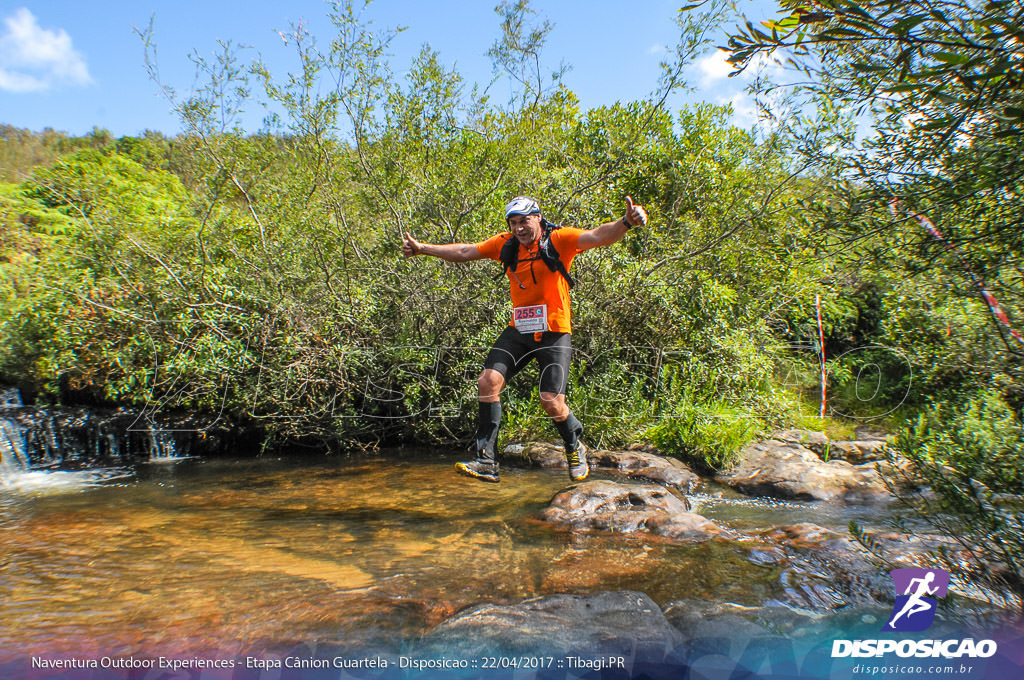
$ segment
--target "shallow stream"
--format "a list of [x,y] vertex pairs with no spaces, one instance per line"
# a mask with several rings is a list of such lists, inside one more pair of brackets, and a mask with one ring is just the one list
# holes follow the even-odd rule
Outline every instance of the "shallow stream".
[[[695,599],[755,606],[782,595],[779,567],[759,563],[741,543],[721,541],[682,546],[650,536],[574,535],[535,519],[539,512],[569,482],[564,471],[504,469],[501,485],[482,484],[455,474],[452,457],[419,453],[415,458],[190,460],[141,466],[137,469],[23,473],[0,487],[0,592],[5,614],[0,621],[0,660],[37,654],[221,654],[300,643],[329,643],[366,649],[401,646],[464,607],[481,601],[508,602],[539,595],[625,589],[642,590],[663,607],[673,601]],[[743,531],[809,521],[844,532],[850,518],[875,527],[885,522],[874,510],[745,499],[718,487],[691,498],[700,514]]]

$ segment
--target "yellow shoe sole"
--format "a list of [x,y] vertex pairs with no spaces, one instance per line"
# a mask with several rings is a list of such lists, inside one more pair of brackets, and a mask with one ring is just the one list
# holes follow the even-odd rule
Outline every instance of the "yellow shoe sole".
[[460,473],[479,480],[494,483],[499,483],[500,479],[497,474],[493,475],[488,475],[480,473],[468,467],[465,463],[457,462],[455,465],[456,470]]
[[570,479],[574,482],[581,482],[587,479],[589,475],[589,468],[580,476],[575,476],[570,471]]

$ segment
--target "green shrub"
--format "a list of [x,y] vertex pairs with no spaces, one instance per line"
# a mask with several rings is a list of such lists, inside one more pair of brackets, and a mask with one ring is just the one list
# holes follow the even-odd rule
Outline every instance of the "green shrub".
[[[964,588],[981,591],[996,604],[1024,611],[1024,527],[1021,510],[1024,435],[1019,418],[995,390],[986,390],[957,406],[934,405],[898,434],[896,448],[900,456],[893,456],[887,482],[902,504],[920,520],[947,538],[948,543],[932,551],[932,558]],[[852,524],[853,535],[872,552],[884,558],[884,552]],[[906,521],[901,519],[896,524],[906,531]]]
[[668,408],[659,421],[647,430],[646,437],[662,451],[693,461],[704,467],[716,469],[728,466],[742,447],[754,439],[764,428],[764,423],[757,417],[718,398],[700,398],[688,390]]
[[913,460],[919,459],[923,464],[946,466],[956,471],[959,476],[979,482],[995,492],[1024,493],[1024,435],[1018,415],[1006,403],[996,390],[988,390],[978,394],[961,405],[936,404],[919,415],[915,423],[902,431],[898,437],[897,448]]

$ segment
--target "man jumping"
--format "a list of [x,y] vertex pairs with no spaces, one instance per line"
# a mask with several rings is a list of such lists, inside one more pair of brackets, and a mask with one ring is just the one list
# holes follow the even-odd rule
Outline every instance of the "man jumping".
[[569,291],[573,284],[569,272],[575,255],[588,249],[617,243],[631,227],[648,221],[645,209],[626,196],[626,211],[622,218],[589,230],[554,225],[543,218],[537,200],[526,196],[517,196],[505,208],[508,231],[474,244],[430,244],[418,242],[406,232],[403,247],[403,256],[429,255],[451,262],[465,262],[487,258],[501,262],[510,282],[510,293],[514,308],[512,320],[499,336],[487,357],[478,380],[479,415],[475,460],[456,463],[456,469],[461,473],[488,482],[499,482],[499,468],[496,458],[497,437],[501,419],[500,393],[508,381],[535,357],[540,365],[540,402],[562,437],[570,478],[580,482],[588,477],[589,467],[581,438],[583,426],[565,402],[571,351],[571,317]]

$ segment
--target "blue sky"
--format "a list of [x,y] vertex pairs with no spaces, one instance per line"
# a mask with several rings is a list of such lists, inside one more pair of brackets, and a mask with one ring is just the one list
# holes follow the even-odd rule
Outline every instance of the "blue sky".
[[[220,39],[251,46],[250,55],[261,54],[277,74],[295,67],[294,53],[285,48],[278,33],[301,21],[323,42],[331,37],[326,4],[318,0],[270,2],[127,0],[87,2],[80,0],[50,0],[34,2],[0,0],[0,122],[35,130],[47,127],[82,135],[98,125],[121,137],[152,128],[172,135],[181,127],[144,68],[143,45],[132,26],[145,27],[153,16],[161,77],[180,92],[188,91],[194,79],[188,53],[213,54]],[[563,61],[572,67],[564,81],[586,108],[644,98],[657,86],[660,62],[679,37],[674,18],[682,2],[657,0],[627,3],[592,0],[533,2],[540,15],[555,24],[544,57],[551,68]],[[494,2],[459,0],[379,0],[368,9],[376,27],[407,26],[393,44],[392,69],[401,74],[425,42],[438,51],[444,64],[454,65],[467,81],[487,84],[494,75],[486,52],[500,32]],[[753,122],[753,110],[742,80],[725,78],[729,70],[719,52],[699,56],[687,76],[695,91],[671,102],[676,106],[699,100],[734,104],[736,123],[746,126]],[[256,117],[246,127],[259,127]]]

